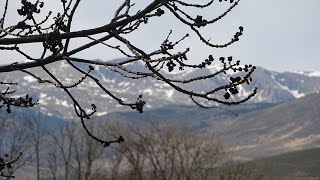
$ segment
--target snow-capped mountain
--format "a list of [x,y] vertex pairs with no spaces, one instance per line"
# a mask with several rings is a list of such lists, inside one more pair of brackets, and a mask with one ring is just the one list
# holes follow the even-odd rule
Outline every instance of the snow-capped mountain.
[[[68,89],[84,107],[91,109],[91,104],[95,104],[97,108],[97,116],[104,120],[135,120],[144,122],[150,120],[166,120],[191,125],[197,130],[212,131],[234,150],[245,156],[253,155],[257,157],[276,154],[283,152],[320,146],[319,115],[320,87],[320,76],[317,76],[317,72],[275,72],[259,67],[253,74],[254,81],[248,86],[239,87],[239,97],[245,97],[254,87],[258,87],[258,94],[247,103],[225,108],[229,110],[197,108],[189,105],[194,105],[187,96],[174,90],[168,85],[150,78],[136,80],[123,77],[105,68],[94,66],[94,70],[91,75],[95,77],[112,93],[126,101],[135,101],[139,95],[143,94],[143,99],[147,101],[145,112],[141,114],[128,108],[124,108],[102,91],[94,82],[87,79],[75,88]],[[39,84],[35,78],[21,72],[0,74],[0,81],[20,83],[16,86],[10,86],[11,90],[17,90],[15,94],[20,95],[27,94],[39,100],[39,108],[53,119],[58,118],[70,118],[75,117],[72,103],[66,93],[50,84]],[[59,80],[67,84],[72,84],[80,79],[79,73],[64,63],[56,63],[48,66]],[[173,79],[183,79],[211,73],[217,71],[219,67],[214,66],[206,69],[198,70],[189,69],[184,72],[164,73],[164,75]],[[200,91],[217,86],[229,81],[230,76],[222,76],[183,87],[196,91]],[[31,70],[43,79],[51,79],[40,68]],[[128,68],[146,70],[143,64],[137,63]],[[83,64],[77,64],[81,69],[87,70],[89,65]],[[21,112],[16,108],[12,108],[12,112]],[[240,114],[237,118],[230,111]],[[61,122],[52,121],[50,126]]]
[[[250,103],[278,103],[302,97],[306,95],[320,91],[320,76],[315,72],[289,72],[281,73],[268,70],[258,67],[253,75],[254,81],[248,86],[243,86],[239,87],[239,98],[247,96],[254,87],[258,87],[258,93],[254,98],[250,100]],[[156,108],[171,104],[189,105],[194,103],[185,95],[176,91],[168,85],[160,81],[149,78],[138,79],[138,80],[126,78],[104,67],[94,66],[93,76],[99,79],[106,89],[124,101],[135,101],[141,93],[144,99],[147,103],[145,109]],[[22,72],[15,72],[13,73],[5,73],[0,75],[0,81],[18,82],[19,86],[10,87],[17,90],[16,95],[27,94],[39,100],[39,106],[50,114],[66,117],[73,117],[74,113],[73,106],[70,99],[66,93],[50,84],[39,84],[36,79]],[[75,88],[69,90],[79,101],[84,107],[91,108],[91,104],[97,105],[97,115],[100,116],[114,111],[131,110],[128,108],[124,108],[106,94],[91,80],[87,79]],[[81,78],[78,72],[65,63],[60,62],[52,64],[48,67],[58,79],[67,84],[72,84]],[[185,85],[182,87],[198,92],[224,84],[229,81],[230,76],[226,75],[222,75],[211,79],[193,84]],[[163,72],[165,76],[174,79],[185,79],[215,72],[220,68],[216,66],[213,66],[206,69],[196,70],[193,69],[174,73]],[[126,67],[131,69],[147,71],[147,68],[141,63],[136,63]],[[43,70],[36,68],[31,71],[44,79],[51,79]],[[77,64],[77,66],[84,70],[88,69],[88,64]]]

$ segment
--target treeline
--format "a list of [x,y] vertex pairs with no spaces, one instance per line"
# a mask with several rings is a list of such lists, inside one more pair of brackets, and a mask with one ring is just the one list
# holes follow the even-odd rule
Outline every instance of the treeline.
[[114,139],[122,135],[126,142],[119,144],[114,144],[105,148],[86,134],[80,124],[76,122],[63,123],[52,130],[45,123],[47,116],[34,112],[19,115],[20,121],[6,114],[0,118],[0,156],[7,154],[13,157],[21,152],[24,154],[10,168],[3,169],[3,175],[15,175],[22,178],[64,180],[72,179],[87,180],[91,179],[130,180],[210,180],[214,179],[221,180],[235,180],[262,179],[261,175],[255,173],[254,167],[231,161],[228,150],[218,138],[211,134],[193,131],[190,127],[166,122],[162,123],[150,121],[144,123],[130,122],[120,122],[108,120],[87,119],[89,129],[99,137]]

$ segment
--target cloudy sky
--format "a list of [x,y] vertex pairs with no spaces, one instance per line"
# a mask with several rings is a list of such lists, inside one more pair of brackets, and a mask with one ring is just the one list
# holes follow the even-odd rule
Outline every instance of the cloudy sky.
[[[160,19],[153,19],[147,24],[141,27],[138,32],[128,37],[133,43],[146,50],[151,51],[159,46],[168,33],[171,28],[173,31],[172,39],[177,39],[186,33],[190,33],[191,37],[187,39],[185,43],[178,48],[183,49],[190,46],[192,52],[189,56],[190,63],[197,63],[211,54],[217,57],[222,56],[232,56],[244,63],[248,63],[278,71],[291,71],[295,70],[316,71],[320,71],[320,0],[241,0],[240,4],[226,17],[214,24],[201,30],[207,39],[211,38],[212,42],[219,43],[227,42],[233,35],[237,31],[239,26],[244,26],[245,30],[243,35],[238,42],[227,48],[223,49],[219,49],[209,48],[201,44],[197,36],[193,33],[188,28],[171,16],[169,11]],[[121,1],[119,0],[114,3],[104,0],[84,0],[79,8],[74,21],[73,30],[92,28],[102,25],[110,21],[110,18]],[[80,54],[77,56],[92,59],[101,59],[108,60],[121,57],[121,55],[102,46],[98,46]],[[202,14],[208,19],[215,17],[224,11],[230,4],[226,2],[215,1],[212,8],[199,10],[185,9],[190,13],[194,15]],[[9,11],[5,25],[12,25],[17,22],[17,15],[16,11],[20,1],[9,1]],[[9,63],[22,60],[24,59],[9,52],[0,52],[0,57],[1,63]],[[50,9],[56,14],[60,9],[60,0],[44,0],[46,9],[43,14]],[[136,5],[132,12],[133,13],[147,5],[152,0],[136,0]],[[23,46],[29,54],[36,55],[39,51],[38,47],[32,48],[29,46]],[[73,41],[71,45],[75,46],[88,41],[79,39]],[[0,0],[0,7],[4,7],[4,0]],[[206,2],[203,0],[198,0],[194,1],[188,0],[188,2]]]

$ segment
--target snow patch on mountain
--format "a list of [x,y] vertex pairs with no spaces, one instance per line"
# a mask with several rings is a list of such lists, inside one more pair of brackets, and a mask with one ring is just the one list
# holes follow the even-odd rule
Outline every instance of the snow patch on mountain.
[[163,84],[157,83],[155,83],[154,86],[156,87],[163,88]]
[[130,85],[132,83],[128,82],[122,82],[117,85],[121,86],[126,87]]
[[60,67],[61,68],[66,68],[70,66],[65,62],[63,62],[65,61],[61,62]]
[[268,100],[268,98],[263,96],[261,91],[259,91],[256,96],[256,97],[258,101],[259,102],[263,102]]
[[96,112],[95,115],[98,116],[103,116],[108,114],[108,112]]
[[37,81],[34,77],[30,76],[25,76],[22,78],[26,81],[30,83],[31,82],[33,82]]
[[168,84],[163,84],[164,87],[172,87]]
[[48,94],[42,93],[40,93],[40,94],[39,98],[42,99],[48,96],[46,95]]
[[172,98],[173,94],[174,94],[174,90],[172,89],[168,90],[165,91],[167,99],[168,98]]
[[151,96],[153,94],[153,90],[149,88],[144,90],[141,92],[145,94],[146,93]]
[[293,71],[293,73],[294,73],[307,76],[312,77],[320,77],[320,71],[313,71],[309,72],[303,71]]
[[50,97],[48,97],[47,94],[43,93],[40,93],[38,103],[42,105],[48,105],[48,101],[47,103],[46,98],[47,100],[52,98]]
[[64,78],[65,82],[70,83],[72,83],[74,81],[70,78]]
[[223,65],[219,64],[216,64],[212,65],[205,67],[209,70],[210,70],[211,73],[215,73],[221,70],[222,68],[223,70]]
[[65,107],[70,107],[72,106],[68,104],[66,100],[63,100],[55,99],[55,104],[57,105],[61,105]]
[[305,96],[305,94],[303,93],[299,93],[299,91],[297,90],[289,90],[290,93],[296,98],[300,98]]
[[99,95],[103,98],[113,99],[109,96],[111,95],[105,94],[101,94]]
[[242,98],[244,98],[250,95],[251,93],[252,92],[247,92],[243,86],[244,85],[240,85],[238,86],[239,96]]
[[313,77],[320,77],[320,71],[313,71],[315,72],[310,72],[308,75],[308,76]]
[[305,96],[305,94],[303,93],[301,93],[297,90],[292,90],[288,88],[289,87],[283,85],[278,82],[274,76],[275,75],[271,75],[272,78],[277,85],[281,88],[289,92],[296,98],[300,98]]

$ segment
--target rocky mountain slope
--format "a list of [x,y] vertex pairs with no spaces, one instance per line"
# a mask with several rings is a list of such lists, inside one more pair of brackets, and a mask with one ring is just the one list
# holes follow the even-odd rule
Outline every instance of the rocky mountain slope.
[[[254,98],[250,100],[250,103],[279,103],[302,97],[308,94],[319,92],[320,88],[320,76],[315,72],[291,72],[279,73],[261,68],[257,68],[253,76],[254,81],[248,86],[240,86],[238,97],[245,97],[254,87],[258,87],[258,93]],[[94,67],[95,69],[92,73],[93,76],[97,77],[104,86],[110,91],[125,101],[135,101],[139,94],[143,94],[143,99],[147,101],[146,109],[152,109],[161,107],[172,104],[187,105],[193,104],[187,96],[176,91],[162,82],[147,78],[145,79],[136,80],[125,78],[103,67]],[[73,108],[70,99],[61,89],[58,89],[49,84],[39,84],[36,79],[26,74],[19,72],[13,73],[0,74],[0,79],[4,81],[11,81],[20,83],[12,88],[17,90],[16,95],[28,94],[39,100],[39,106],[50,115],[55,115],[68,118],[74,117]],[[70,90],[79,101],[86,107],[91,108],[90,104],[95,104],[98,108],[98,117],[114,111],[130,110],[130,108],[124,108],[101,91],[92,81],[86,80],[76,88]],[[72,84],[81,78],[78,73],[65,63],[54,63],[49,67],[58,78],[67,84]],[[212,79],[195,84],[192,84],[184,87],[196,91],[200,91],[208,88],[208,86],[214,87],[229,81],[229,76],[222,75]],[[189,70],[179,73],[165,73],[166,76],[177,79],[183,79],[217,71],[218,67],[213,66],[200,70]],[[51,79],[40,69],[34,69],[31,71],[45,79]],[[143,70],[147,70],[141,63],[134,63],[130,68]],[[77,64],[84,70],[88,69],[88,65],[84,64]]]

